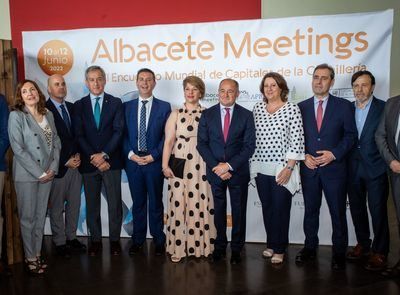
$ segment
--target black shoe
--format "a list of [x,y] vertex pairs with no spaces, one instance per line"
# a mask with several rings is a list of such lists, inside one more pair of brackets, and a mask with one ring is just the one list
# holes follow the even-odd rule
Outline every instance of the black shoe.
[[393,266],[394,267],[389,267],[387,268],[383,271],[381,273],[382,276],[393,279],[396,278],[400,278],[400,261]]
[[214,251],[211,257],[212,262],[216,263],[217,262],[225,258],[226,256],[226,252],[222,250],[214,250]]
[[240,264],[241,260],[241,257],[240,252],[238,252],[234,251],[233,253],[232,251],[230,262],[233,265]]
[[100,242],[91,242],[91,244],[88,250],[88,255],[91,256],[96,256],[101,253],[102,247],[102,243]]
[[67,240],[66,243],[67,247],[71,248],[69,249],[74,251],[85,252],[87,248],[87,247],[77,239],[72,239],[74,240]]
[[111,241],[110,244],[110,251],[112,255],[117,256],[121,254],[121,249],[120,242],[118,241]]
[[143,247],[143,245],[133,244],[132,245],[129,249],[129,255],[135,255],[142,251]]
[[165,245],[163,244],[159,245],[156,245],[155,248],[155,256],[160,256],[164,255],[166,250],[165,249]]
[[56,254],[61,257],[68,258],[72,257],[71,256],[71,252],[70,254],[69,246],[68,248],[64,243],[63,245],[59,245],[55,247],[56,251]]
[[11,270],[7,264],[2,262],[1,260],[0,263],[0,277],[11,277],[12,275],[12,274]]
[[339,270],[344,270],[346,266],[346,258],[345,254],[341,255],[333,255],[331,263],[331,268],[334,270],[341,271]]
[[315,259],[316,255],[316,250],[312,249],[304,248],[296,255],[295,262],[298,265],[302,265],[308,261],[313,260]]

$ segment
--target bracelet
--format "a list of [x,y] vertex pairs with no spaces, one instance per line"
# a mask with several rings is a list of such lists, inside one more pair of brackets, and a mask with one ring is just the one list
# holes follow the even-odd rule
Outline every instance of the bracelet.
[[290,166],[286,166],[285,168],[291,171],[294,171],[294,167]]

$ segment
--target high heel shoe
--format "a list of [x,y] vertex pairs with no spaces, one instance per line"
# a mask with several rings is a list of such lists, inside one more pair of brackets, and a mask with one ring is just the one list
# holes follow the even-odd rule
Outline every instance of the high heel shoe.
[[279,254],[275,253],[275,255],[274,253],[271,259],[271,263],[275,265],[280,264],[282,264],[284,260],[284,254]]
[[44,274],[44,269],[42,268],[41,267],[37,260],[30,261],[30,260],[25,259],[25,270],[31,275],[40,275]]
[[174,263],[178,263],[182,260],[181,259],[180,257],[172,256],[171,257],[171,261]]
[[37,260],[40,267],[44,270],[48,268],[48,265],[44,258],[41,256],[37,256]]
[[274,250],[269,248],[268,248],[266,249],[262,252],[263,259],[264,258],[268,259],[271,258],[274,254]]

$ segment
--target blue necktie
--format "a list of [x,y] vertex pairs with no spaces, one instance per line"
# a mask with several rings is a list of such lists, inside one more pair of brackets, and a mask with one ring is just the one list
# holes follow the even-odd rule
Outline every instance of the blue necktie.
[[94,109],[94,117],[97,129],[99,129],[100,121],[100,113],[101,115],[100,108],[100,102],[99,104],[100,97],[95,97],[96,101]]
[[141,102],[143,103],[140,114],[140,118],[139,135],[139,151],[147,151],[146,140],[146,105],[148,101],[144,100]]
[[69,132],[71,128],[71,125],[69,117],[64,105],[62,105],[64,104],[60,105],[61,113],[63,120],[64,121],[66,126]]

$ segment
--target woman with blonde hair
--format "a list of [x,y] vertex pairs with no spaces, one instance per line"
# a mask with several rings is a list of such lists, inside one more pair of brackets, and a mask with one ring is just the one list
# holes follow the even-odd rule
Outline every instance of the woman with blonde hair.
[[185,101],[184,106],[172,112],[166,124],[162,164],[164,174],[168,181],[167,238],[167,251],[171,256],[171,262],[179,262],[185,256],[206,257],[213,252],[213,246],[216,233],[213,214],[214,210],[211,188],[206,178],[206,166],[196,149],[197,141],[197,130],[201,114],[204,109],[198,102],[203,98],[205,93],[205,86],[203,81],[195,76],[188,76],[183,83]]

